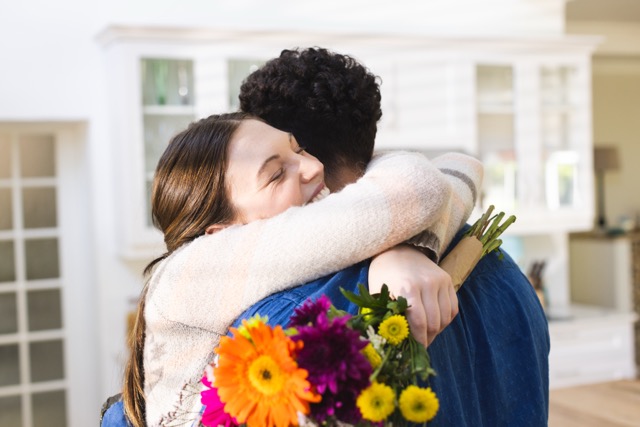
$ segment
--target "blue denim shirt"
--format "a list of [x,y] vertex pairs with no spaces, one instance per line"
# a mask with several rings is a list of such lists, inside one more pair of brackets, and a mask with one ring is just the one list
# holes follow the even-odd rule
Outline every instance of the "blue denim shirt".
[[[440,401],[440,410],[428,426],[513,427],[541,427],[547,425],[549,401],[548,376],[548,358],[550,346],[547,320],[533,288],[514,261],[506,253],[501,261],[494,252],[482,258],[458,293],[460,313],[447,328],[438,335],[428,349],[433,367],[438,374],[429,381]],[[242,320],[256,314],[269,316],[269,323],[286,325],[295,308],[308,298],[315,299],[325,293],[337,308],[355,314],[358,308],[343,297],[339,288],[355,291],[358,283],[367,283],[369,261],[364,261],[349,268],[298,287],[271,295],[248,309],[233,325],[238,326]],[[103,427],[125,427],[123,423],[103,424]]]
[[429,426],[472,426],[497,427],[502,426],[533,427],[546,426],[548,422],[549,394],[549,373],[548,358],[550,347],[547,319],[533,288],[514,261],[506,253],[501,261],[495,252],[484,257],[473,271],[458,293],[460,312],[454,320],[434,341],[428,349],[433,367],[437,373],[430,382],[440,401],[440,410]]

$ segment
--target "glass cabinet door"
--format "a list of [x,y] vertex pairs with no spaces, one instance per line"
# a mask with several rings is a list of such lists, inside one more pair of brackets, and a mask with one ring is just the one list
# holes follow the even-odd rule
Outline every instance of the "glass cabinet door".
[[541,184],[545,190],[545,202],[548,209],[574,208],[579,206],[581,202],[581,196],[579,190],[579,169],[580,165],[579,148],[573,137],[575,122],[574,111],[576,103],[575,96],[576,71],[574,67],[562,66],[540,68],[540,105],[542,156],[544,171]]
[[479,156],[485,167],[485,174],[482,200],[482,208],[486,210],[486,204],[494,204],[503,209],[511,210],[516,206],[517,194],[517,163],[515,145],[514,118],[515,106],[514,83],[514,74],[512,66],[490,65],[479,65],[476,69],[477,130],[479,149]]
[[157,163],[167,144],[173,135],[185,128],[195,119],[195,110],[193,66],[193,61],[189,60],[146,58],[141,59],[142,121],[144,144],[144,169],[146,212],[146,225],[151,227],[150,199],[154,173]]
[[240,88],[245,78],[254,71],[261,67],[267,60],[257,58],[245,59],[237,59],[233,58],[227,60],[228,99],[229,111],[234,111],[240,108],[239,100]]
[[489,204],[494,204],[500,210],[509,211],[520,216],[519,226],[528,226],[544,224],[546,214],[554,212],[554,219],[558,225],[559,214],[568,221],[563,226],[572,226],[570,217],[584,208],[586,204],[585,194],[589,187],[585,180],[587,163],[584,155],[588,150],[580,113],[584,107],[579,99],[581,91],[577,67],[566,65],[552,65],[530,62],[514,65],[476,65],[477,130],[478,154],[485,167],[482,209],[486,209]]

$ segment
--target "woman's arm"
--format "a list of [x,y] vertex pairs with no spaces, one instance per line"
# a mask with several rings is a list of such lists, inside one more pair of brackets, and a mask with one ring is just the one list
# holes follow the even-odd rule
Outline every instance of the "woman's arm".
[[441,171],[449,182],[453,190],[443,214],[437,221],[426,230],[413,237],[407,242],[422,249],[433,261],[438,262],[442,254],[452,241],[456,234],[469,218],[476,202],[481,188],[483,173],[482,164],[477,160],[461,153],[448,153],[432,159],[432,163]]
[[342,191],[316,203],[304,207],[292,208],[273,218],[240,226],[233,226],[214,234],[201,237],[177,251],[159,266],[150,283],[151,302],[162,307],[163,316],[168,319],[224,333],[227,326],[248,307],[271,293],[335,272],[398,244],[419,232],[436,224],[451,204],[451,185],[444,175],[421,154],[397,152],[377,157],[371,163],[364,177]]

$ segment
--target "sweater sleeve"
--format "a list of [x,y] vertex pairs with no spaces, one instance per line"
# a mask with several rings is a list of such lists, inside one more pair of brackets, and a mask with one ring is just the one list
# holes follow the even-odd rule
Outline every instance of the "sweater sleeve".
[[451,184],[447,177],[422,155],[415,153],[396,152],[374,157],[362,179],[318,202],[302,207],[291,208],[276,217],[239,226],[231,226],[215,234],[202,236],[176,251],[159,265],[150,280],[148,302],[163,319],[223,334],[234,319],[250,306],[270,294],[323,276],[354,264],[402,242],[435,224],[450,206]]
[[480,161],[470,156],[459,153],[448,153],[432,159],[433,164],[442,172],[451,185],[452,192],[442,216],[429,228],[410,239],[408,243],[426,249],[435,262],[439,261],[442,254],[451,242],[458,231],[466,222],[471,214],[477,200],[482,183],[483,173],[483,167]]

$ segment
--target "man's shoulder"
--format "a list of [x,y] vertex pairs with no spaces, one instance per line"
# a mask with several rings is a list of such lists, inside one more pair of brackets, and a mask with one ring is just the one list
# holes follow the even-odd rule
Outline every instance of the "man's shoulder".
[[123,403],[121,394],[116,394],[118,395],[111,396],[103,405],[101,412],[101,416],[100,423],[101,427],[128,427],[129,424],[124,413]]
[[341,289],[356,292],[359,283],[367,284],[368,270],[370,261],[366,260],[336,272],[307,283],[272,294],[255,304],[243,313],[233,325],[238,327],[242,319],[249,318],[257,314],[269,317],[269,323],[273,325],[287,323],[294,310],[308,299],[315,300],[324,295],[328,297],[336,308],[350,312],[353,310],[352,304],[342,294]]
[[367,260],[309,282],[271,295],[261,301],[277,301],[278,303],[289,302],[295,305],[301,304],[309,298],[313,299],[318,298],[323,295],[327,295],[334,302],[333,296],[341,295],[340,288],[351,291],[356,291],[358,284],[362,283],[367,284],[369,261]]

